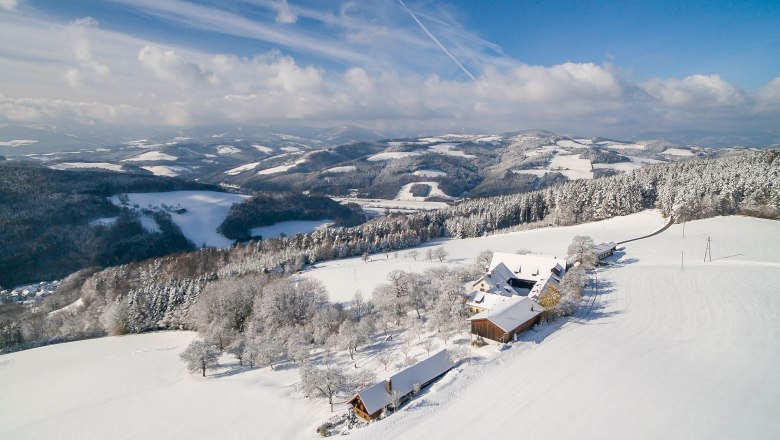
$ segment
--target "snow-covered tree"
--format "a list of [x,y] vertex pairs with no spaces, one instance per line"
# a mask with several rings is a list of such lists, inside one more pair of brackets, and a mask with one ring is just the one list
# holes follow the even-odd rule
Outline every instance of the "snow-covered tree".
[[594,250],[595,246],[593,239],[591,237],[578,235],[573,238],[573,240],[568,249],[568,259],[571,264],[578,263],[585,268],[593,268],[598,260]]
[[437,259],[441,262],[443,262],[449,254],[442,246],[438,247],[432,251],[432,256]]
[[215,346],[206,343],[202,341],[195,340],[180,354],[180,358],[187,364],[187,367],[190,372],[194,372],[201,371],[204,378],[207,369],[212,369],[218,367],[218,362],[219,352]]
[[327,399],[333,412],[334,398],[339,395],[346,395],[350,394],[372,382],[374,378],[372,374],[365,370],[360,370],[355,372],[351,372],[347,369],[331,364],[325,365],[322,369],[310,364],[306,364],[298,370],[301,378],[301,387],[302,391],[306,397],[319,397]]

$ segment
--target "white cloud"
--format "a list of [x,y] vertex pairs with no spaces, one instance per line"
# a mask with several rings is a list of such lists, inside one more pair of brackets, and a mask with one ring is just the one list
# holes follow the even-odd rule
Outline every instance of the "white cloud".
[[84,17],[74,21],[65,29],[65,36],[71,43],[71,50],[77,65],[66,69],[65,74],[65,79],[70,86],[75,89],[81,89],[97,83],[105,82],[111,73],[110,67],[94,59],[91,50],[91,46],[86,34],[92,29],[96,29],[98,25],[97,21],[90,17]]
[[297,15],[290,7],[287,0],[279,0],[276,4],[277,14],[275,19],[277,23],[287,24],[291,24],[297,22]]
[[692,75],[681,80],[673,79],[655,79],[645,82],[642,86],[650,95],[673,107],[697,107],[701,108],[744,104],[747,100],[745,93],[736,86],[725,81],[718,75]]
[[0,9],[2,9],[8,11],[15,11],[18,5],[16,0],[0,0]]
[[167,49],[152,45],[147,45],[140,50],[137,57],[143,67],[153,74],[156,78],[163,81],[180,85],[190,85],[197,82],[204,81],[215,83],[219,81],[216,77],[205,72],[197,65],[186,60],[172,49]]

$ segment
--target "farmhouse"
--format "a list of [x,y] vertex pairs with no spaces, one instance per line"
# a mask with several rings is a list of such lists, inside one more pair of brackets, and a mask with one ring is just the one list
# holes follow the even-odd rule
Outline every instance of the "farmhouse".
[[566,260],[547,256],[528,254],[524,255],[504,253],[494,253],[491,263],[482,277],[473,284],[474,291],[467,297],[466,304],[471,314],[478,313],[490,309],[504,298],[514,296],[525,296],[535,299],[549,286],[558,284],[565,273],[567,264]]
[[369,421],[379,417],[385,409],[394,405],[399,405],[404,402],[411,399],[415,389],[419,390],[430,384],[453,368],[455,364],[450,357],[449,352],[445,349],[426,359],[360,392],[350,399],[349,403],[353,406],[355,413],[364,420]]
[[501,343],[509,342],[518,334],[530,328],[540,321],[540,315],[546,309],[528,297],[513,296],[505,298],[490,309],[481,312],[469,318],[472,337],[482,338]]

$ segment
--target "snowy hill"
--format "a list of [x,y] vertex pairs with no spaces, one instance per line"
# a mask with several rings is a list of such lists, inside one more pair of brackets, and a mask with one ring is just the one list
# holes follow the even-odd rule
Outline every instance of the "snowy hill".
[[[515,438],[520,435],[535,438],[778,438],[780,425],[775,413],[780,404],[780,382],[773,370],[780,360],[780,297],[775,293],[780,282],[779,222],[745,217],[719,217],[675,226],[654,237],[621,245],[623,254],[610,266],[599,271],[597,289],[588,292],[576,317],[525,333],[522,341],[500,354],[489,346],[471,350],[477,361],[460,366],[391,417],[350,433],[355,438]],[[223,438],[269,437],[274,438],[317,438],[313,428],[330,416],[327,402],[303,398],[293,391],[299,376],[293,367],[274,372],[267,368],[245,371],[223,370],[204,379],[186,372],[177,355],[192,338],[192,333],[168,332],[69,343],[0,356],[0,393],[15,409],[0,413],[1,438]],[[469,264],[480,250],[511,251],[522,248],[553,254],[561,254],[575,234],[591,235],[596,241],[628,239],[655,230],[663,220],[656,212],[651,211],[573,227],[533,230],[481,238],[439,241],[450,253],[446,264]],[[370,271],[374,285],[382,281],[382,271],[418,265],[400,256],[381,263],[344,260],[307,273],[312,277],[331,272],[347,279],[362,270]],[[712,238],[712,262],[702,262],[707,237]],[[372,363],[360,352],[356,357],[361,366]],[[370,292],[370,283],[364,280],[363,293]]]

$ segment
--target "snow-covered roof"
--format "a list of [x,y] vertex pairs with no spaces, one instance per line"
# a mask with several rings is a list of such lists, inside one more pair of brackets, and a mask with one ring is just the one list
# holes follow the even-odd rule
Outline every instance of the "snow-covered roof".
[[554,274],[550,273],[544,278],[536,283],[530,291],[527,296],[532,299],[537,300],[541,294],[548,286],[552,285],[556,285],[560,282]]
[[489,272],[502,265],[508,268],[513,276],[522,280],[533,281],[539,281],[548,275],[553,269],[557,269],[562,275],[566,267],[566,260],[551,256],[546,256],[534,254],[526,254],[524,255],[498,252],[493,254]]
[[[413,391],[415,384],[423,385],[442,375],[454,367],[454,363],[451,358],[448,351],[445,349],[422,361],[397,373],[389,378],[390,379],[393,391],[397,391],[402,396],[408,394]],[[372,414],[390,404],[390,396],[386,389],[386,381],[382,381],[360,392],[356,395],[363,403],[368,413]]]
[[471,306],[488,309],[491,309],[504,300],[515,295],[503,295],[490,292],[474,291],[467,298],[466,305]]
[[526,322],[534,318],[546,309],[528,297],[512,296],[514,297],[508,297],[491,309],[479,313],[467,319],[470,321],[486,319],[492,322],[504,331],[509,332],[515,329]]

